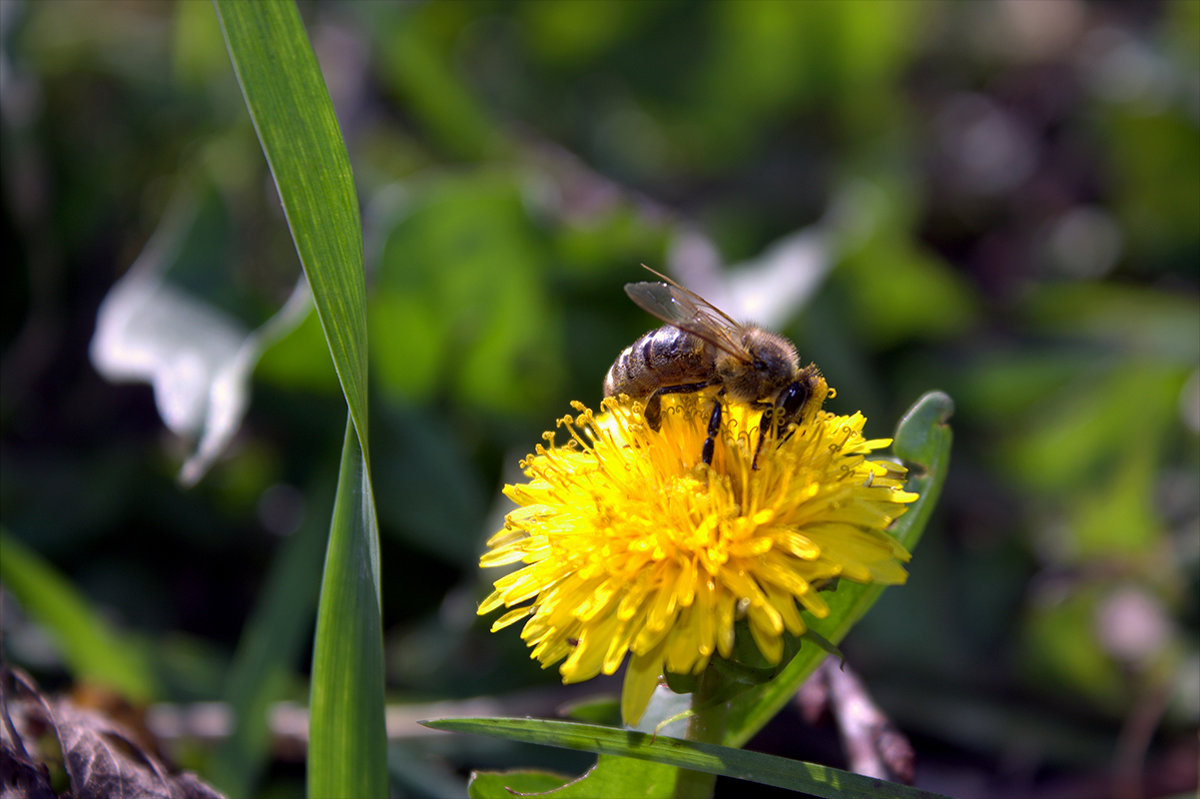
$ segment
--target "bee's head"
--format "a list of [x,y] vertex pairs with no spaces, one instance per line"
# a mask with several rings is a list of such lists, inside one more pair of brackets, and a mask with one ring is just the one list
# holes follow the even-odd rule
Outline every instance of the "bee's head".
[[752,326],[746,326],[741,332],[741,341],[749,358],[739,358],[723,353],[717,359],[717,368],[727,393],[734,400],[749,403],[764,400],[772,400],[786,386],[795,380],[799,369],[799,359],[796,349],[789,340],[777,334]]

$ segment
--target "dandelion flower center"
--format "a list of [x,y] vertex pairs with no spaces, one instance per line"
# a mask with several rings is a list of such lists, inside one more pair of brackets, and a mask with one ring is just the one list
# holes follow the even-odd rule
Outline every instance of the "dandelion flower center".
[[904,468],[888,460],[869,460],[869,454],[890,444],[890,439],[864,439],[862,414],[841,416],[820,410],[812,420],[767,438],[755,464],[761,410],[726,402],[711,467],[700,460],[715,394],[708,392],[663,396],[662,426],[653,431],[643,418],[643,403],[622,397],[604,400],[600,415],[576,403],[577,415],[558,420],[568,439],[556,445],[553,434],[521,463],[528,481],[505,487],[505,494],[518,505],[489,543],[481,567],[521,566],[499,579],[478,613],[508,608],[493,624],[493,632],[524,619],[521,635],[544,668],[559,662],[564,683],[615,673],[629,655],[622,709],[627,723],[640,717],[661,673],[700,674],[715,656],[728,658],[733,653],[735,621],[744,616],[756,647],[770,663],[781,661],[785,633],[800,635],[807,629],[801,611],[823,618],[830,610],[816,588],[833,578],[890,584],[903,583],[908,552],[885,530],[917,496],[903,490]]

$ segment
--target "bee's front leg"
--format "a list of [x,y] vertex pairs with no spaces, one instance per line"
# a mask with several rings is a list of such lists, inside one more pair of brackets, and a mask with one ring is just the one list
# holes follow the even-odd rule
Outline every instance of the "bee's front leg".
[[764,442],[768,436],[778,435],[779,428],[799,419],[802,412],[812,395],[811,384],[797,379],[782,390],[773,404],[769,404],[764,410],[760,419],[760,436],[752,463],[752,469],[757,469],[757,460]]
[[706,465],[711,466],[714,454],[715,444],[715,440],[720,431],[720,427],[722,418],[722,406],[720,393],[714,400],[714,404],[707,431],[707,436],[702,447],[702,460]]

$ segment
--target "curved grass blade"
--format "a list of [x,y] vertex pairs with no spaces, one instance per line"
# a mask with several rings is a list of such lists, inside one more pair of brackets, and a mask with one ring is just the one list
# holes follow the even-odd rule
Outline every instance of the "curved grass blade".
[[308,795],[315,797],[341,796],[386,797],[387,765],[382,647],[378,537],[372,490],[352,421],[348,418],[318,611],[311,692],[308,773]]
[[349,414],[323,576],[314,649],[307,788],[310,796],[386,796],[386,744],[377,521],[370,478],[367,421],[367,354],[362,229],[349,160],[323,79],[294,3],[289,0],[214,0],[230,55],[252,119],[271,170],[347,402]]
[[314,301],[363,450],[367,453],[367,362],[364,263],[361,222],[350,162],[324,81],[295,5],[289,0],[261,0],[251,3],[234,0],[214,0],[233,65],[255,128],[274,179],[297,251],[312,290]]
[[[953,401],[943,392],[929,392],[920,398],[901,419],[894,438],[893,452],[907,463],[910,471],[906,488],[921,495],[893,525],[891,531],[910,552],[914,550],[939,497],[948,467],[952,434],[947,422],[953,410]],[[817,646],[807,646],[772,680],[745,692],[731,700],[723,742],[730,746],[742,746],[776,714],[795,694],[803,682],[826,656],[826,652]],[[884,586],[843,582],[828,598],[830,613],[825,619],[813,620],[811,626],[815,632],[836,645],[882,594]]]
[[506,739],[646,760],[682,768],[769,785],[832,799],[877,799],[882,796],[897,799],[945,799],[937,794],[828,767],[749,751],[646,734],[634,731],[580,723],[537,719],[497,718],[461,718],[421,722],[436,729],[502,737]]
[[46,630],[57,646],[69,670],[77,681],[104,685],[135,701],[145,702],[157,697],[157,688],[150,664],[130,641],[111,628],[102,616],[94,612],[86,599],[48,563],[0,527],[0,580],[30,616]]

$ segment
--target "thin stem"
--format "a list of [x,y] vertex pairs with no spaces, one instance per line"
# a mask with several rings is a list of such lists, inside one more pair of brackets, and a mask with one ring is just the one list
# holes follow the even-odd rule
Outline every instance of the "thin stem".
[[[721,692],[723,678],[718,670],[710,667],[700,676],[698,688],[692,695],[691,708],[694,714],[690,717],[686,734],[686,739],[698,742],[720,744],[725,728],[728,705],[726,701],[714,701]],[[675,788],[673,799],[711,799],[715,787],[716,775],[688,770],[681,770]]]

